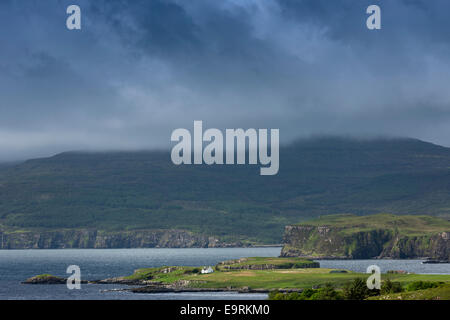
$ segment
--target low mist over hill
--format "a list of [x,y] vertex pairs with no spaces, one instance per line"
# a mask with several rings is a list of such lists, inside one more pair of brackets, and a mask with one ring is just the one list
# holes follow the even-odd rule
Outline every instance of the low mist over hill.
[[344,138],[314,138],[300,141],[280,149],[280,170],[277,176],[259,176],[259,166],[241,165],[226,166],[188,165],[175,166],[171,163],[169,151],[91,153],[69,152],[47,158],[30,160],[20,164],[0,167],[0,223],[4,230],[31,230],[73,228],[92,228],[111,231],[138,229],[183,229],[231,240],[239,239],[265,243],[280,243],[284,226],[321,215],[339,213],[368,214],[383,212],[407,214],[450,216],[450,149],[413,139],[356,140]]

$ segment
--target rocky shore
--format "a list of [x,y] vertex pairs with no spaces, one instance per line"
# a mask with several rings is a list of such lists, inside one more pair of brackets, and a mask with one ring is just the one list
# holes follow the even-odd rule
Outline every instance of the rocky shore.
[[[135,293],[166,293],[170,292],[174,293],[189,292],[227,292],[250,293],[268,293],[270,290],[262,289],[252,289],[248,287],[207,288],[200,288],[190,287],[190,281],[179,281],[169,284],[156,281],[144,280],[130,280],[123,277],[116,278],[111,278],[107,279],[90,281],[82,280],[81,284],[113,284],[133,286],[139,286],[137,287],[133,287],[116,289],[102,290],[103,292],[112,291],[129,291]],[[66,278],[59,277],[51,275],[40,275],[29,278],[21,283],[34,285],[36,284],[45,285],[66,284],[67,280]],[[281,290],[284,292],[300,292],[296,289],[291,289],[289,290]]]
[[[30,278],[22,282],[22,284],[43,284],[47,285],[58,284],[66,284],[68,279],[64,278],[55,276],[47,274],[42,274],[44,275],[38,275]],[[81,280],[80,283],[85,283],[83,284],[91,283],[93,283],[85,280]]]
[[[98,280],[82,281],[82,283],[91,284],[113,284],[130,287],[109,290],[116,291],[130,291],[136,293],[192,292],[227,292],[250,293],[268,293],[269,290],[260,288],[254,289],[250,287],[251,282],[240,285],[232,286],[225,282],[221,282],[216,285],[205,287],[211,273],[214,275],[223,275],[227,274],[234,275],[239,272],[245,273],[250,270],[257,271],[269,271],[282,270],[294,272],[299,272],[295,270],[314,268],[316,269],[320,267],[319,263],[303,259],[295,258],[255,257],[223,261],[217,264],[212,272],[204,274],[201,267],[178,266],[165,266],[153,268],[146,268],[136,269],[131,275]],[[22,282],[24,284],[41,284],[46,285],[65,284],[68,279],[47,274],[42,274],[30,278]],[[283,290],[283,292],[298,292],[298,289],[291,289]]]

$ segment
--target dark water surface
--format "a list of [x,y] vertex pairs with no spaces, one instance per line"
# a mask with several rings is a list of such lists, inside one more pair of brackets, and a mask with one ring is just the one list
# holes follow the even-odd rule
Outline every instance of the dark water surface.
[[365,273],[367,271],[367,267],[371,265],[376,265],[380,267],[382,273],[385,273],[390,270],[403,270],[411,273],[424,274],[450,274],[450,264],[422,264],[423,260],[399,260],[382,259],[378,260],[319,260],[321,267],[326,268],[331,268],[352,270],[352,271]]
[[[127,286],[83,284],[80,290],[68,290],[66,285],[24,285],[19,283],[34,275],[48,273],[58,276],[67,277],[66,270],[69,265],[78,265],[81,269],[82,280],[95,280],[132,274],[135,269],[144,267],[175,266],[179,265],[192,266],[212,266],[223,260],[245,257],[259,256],[274,257],[280,255],[280,247],[270,247],[268,248],[241,248],[179,249],[66,249],[42,250],[0,250],[0,299],[157,299],[184,299],[191,300],[214,299],[264,299],[268,296],[264,294],[210,293],[175,293],[153,294],[138,294],[116,291],[102,292],[103,290],[123,288]],[[422,260],[320,260],[321,267],[330,268],[340,268],[364,273],[369,265],[375,264],[379,266],[383,272],[390,270],[403,270],[416,273],[439,274],[450,274],[450,264],[421,264]]]
[[47,273],[67,278],[66,270],[69,265],[78,265],[81,270],[81,279],[86,280],[96,280],[132,274],[135,269],[146,267],[175,266],[213,266],[223,260],[255,256],[279,256],[281,248],[277,247],[269,247],[267,248],[222,248],[166,249],[162,248],[140,249],[64,249],[42,250],[0,250],[0,299],[185,299],[189,300],[214,299],[266,299],[267,295],[263,294],[209,293],[175,293],[153,294],[136,294],[128,292],[101,292],[104,290],[128,287],[117,285],[110,285],[82,284],[80,290],[68,290],[66,285],[26,285],[19,283],[32,276]]

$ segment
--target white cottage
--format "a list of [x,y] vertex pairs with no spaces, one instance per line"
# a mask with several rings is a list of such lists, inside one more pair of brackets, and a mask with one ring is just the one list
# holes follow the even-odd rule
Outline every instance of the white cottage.
[[213,273],[214,271],[211,267],[210,265],[208,268],[204,267],[201,271],[202,274],[206,274]]

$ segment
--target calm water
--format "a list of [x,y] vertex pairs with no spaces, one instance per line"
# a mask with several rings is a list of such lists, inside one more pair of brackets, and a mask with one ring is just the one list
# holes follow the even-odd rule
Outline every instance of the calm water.
[[380,267],[382,274],[390,270],[402,270],[413,273],[422,274],[450,274],[450,264],[422,264],[422,260],[386,260],[319,260],[321,267],[326,268],[331,268],[352,270],[352,271],[365,273],[369,265],[376,265]]
[[19,283],[33,275],[47,273],[67,278],[66,270],[68,266],[73,264],[80,266],[82,280],[96,280],[132,274],[135,269],[144,267],[175,266],[179,265],[192,266],[213,266],[219,262],[225,260],[253,256],[279,256],[281,248],[235,248],[187,249],[78,249],[30,250],[0,250],[0,299],[184,299],[188,300],[213,299],[266,299],[267,295],[263,294],[209,293],[191,293],[137,294],[126,292],[100,292],[106,289],[114,289],[128,286],[84,284],[80,290],[68,290],[65,285],[24,285]]
[[[24,285],[19,282],[37,274],[48,273],[67,278],[66,267],[73,264],[80,266],[83,280],[95,280],[131,274],[135,269],[145,267],[157,267],[167,265],[182,265],[197,266],[214,265],[223,260],[254,256],[278,256],[281,248],[213,248],[211,249],[73,249],[51,250],[0,250],[0,299],[183,299],[190,300],[213,299],[266,299],[266,294],[207,293],[194,293],[136,294],[128,292],[100,292],[109,289],[117,289],[126,286],[112,285],[82,285],[82,290],[68,290],[65,285]],[[421,260],[321,260],[321,266],[327,268],[341,268],[360,272],[364,272],[369,265],[375,264],[381,267],[383,273],[388,270],[404,270],[416,273],[440,273],[450,274],[450,264],[421,264]]]

